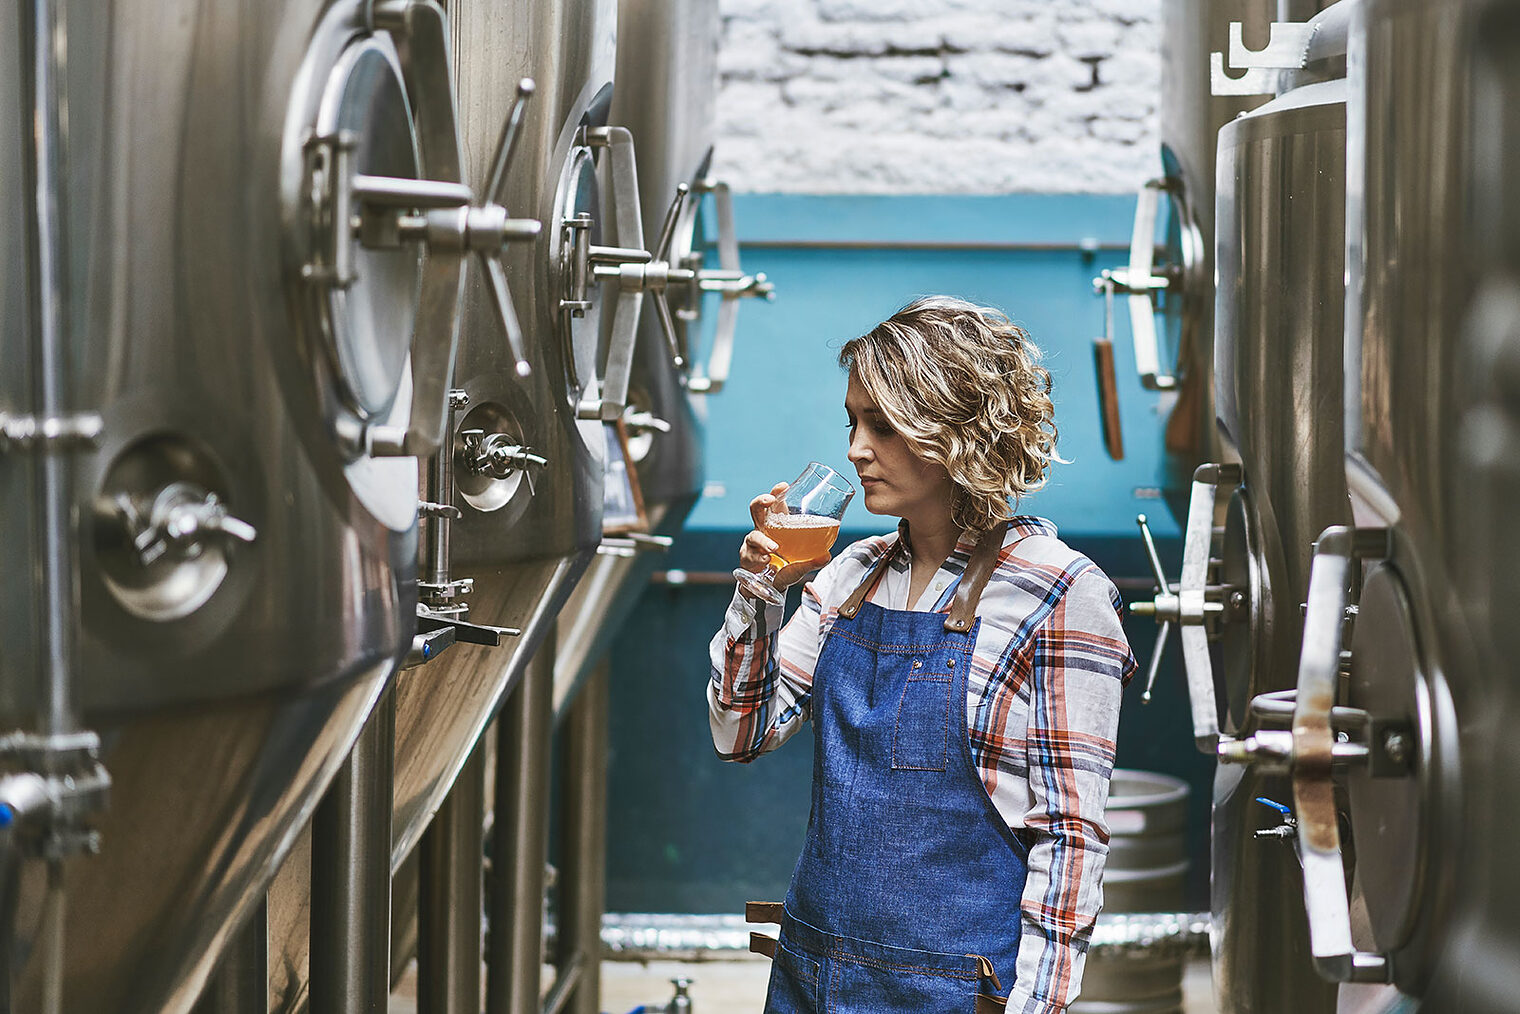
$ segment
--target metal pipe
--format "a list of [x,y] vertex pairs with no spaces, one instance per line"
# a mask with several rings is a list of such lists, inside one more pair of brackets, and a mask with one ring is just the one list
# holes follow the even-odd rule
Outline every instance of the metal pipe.
[[214,977],[203,991],[194,1009],[194,1014],[268,1014],[268,914],[267,901],[261,900],[222,957]]
[[565,1010],[571,1014],[596,1014],[600,1011],[599,968],[601,953],[601,924],[605,901],[607,750],[610,663],[604,657],[594,668],[571,707],[563,736],[562,773],[564,786],[562,851],[559,863],[558,919],[557,964],[563,976],[579,966],[582,973]]
[[389,999],[390,853],[395,714],[394,686],[385,691],[318,809],[312,825],[310,985],[311,1014],[384,1014]]
[[541,1014],[559,1014],[567,1009],[567,1005],[578,992],[578,987],[584,977],[586,962],[583,955],[577,953],[570,964],[559,969],[554,983],[543,1000]]
[[480,740],[423,837],[420,846],[418,921],[418,1014],[479,1014],[481,994],[481,936],[485,751]]
[[[23,83],[23,101],[31,110],[32,130],[24,133],[26,189],[31,198],[33,214],[26,216],[26,236],[32,280],[28,293],[31,315],[33,412],[39,423],[59,417],[65,409],[68,325],[66,312],[64,230],[59,194],[63,181],[60,118],[63,84],[63,30],[54,0],[24,0],[21,5],[23,60],[29,72]],[[41,525],[42,566],[33,568],[37,599],[43,603],[40,689],[46,702],[41,731],[50,737],[75,731],[69,688],[74,652],[71,602],[75,599],[73,547],[69,538],[71,472],[64,458],[43,442],[33,449],[35,506]]]
[[487,1014],[539,1014],[544,915],[545,871],[548,842],[548,804],[556,632],[550,628],[497,721],[498,741],[489,919],[490,933],[487,945]]
[[[66,267],[63,246],[65,234],[59,192],[64,183],[61,119],[65,48],[59,8],[52,0],[24,0],[20,5],[23,107],[30,109],[32,130],[23,132],[25,189],[33,211],[24,218],[31,283],[28,288],[34,421],[40,426],[62,414],[67,364]],[[62,455],[44,440],[31,450],[34,512],[41,530],[33,536],[42,553],[41,565],[33,567],[35,600],[42,602],[38,684],[41,700],[40,733],[51,739],[75,731],[70,688],[74,648],[71,604],[76,600],[73,548],[70,538],[71,471]],[[44,1014],[58,1014],[63,1010],[65,893],[62,860],[49,860],[39,944]],[[45,749],[41,754],[46,775],[58,774],[56,759]]]
[[[453,505],[455,489],[453,462],[453,437],[454,421],[458,410],[468,404],[468,396],[458,390],[450,390],[447,394],[444,432],[441,445],[429,461],[426,483],[426,499],[447,508]],[[423,566],[428,581],[436,587],[446,586],[450,580],[450,518],[436,513],[429,521],[429,531]]]

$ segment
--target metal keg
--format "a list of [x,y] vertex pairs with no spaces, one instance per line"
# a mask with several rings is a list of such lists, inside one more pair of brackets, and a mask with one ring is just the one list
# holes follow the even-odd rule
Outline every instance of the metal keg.
[[[1109,852],[1104,874],[1104,915],[1134,913],[1178,913],[1184,904],[1184,879],[1189,866],[1185,841],[1188,787],[1181,779],[1156,773],[1121,769],[1113,772],[1105,815],[1110,831]],[[1179,950],[1098,948],[1088,954],[1080,997],[1072,1007],[1073,1014],[1178,1014],[1181,1010],[1185,955]]]

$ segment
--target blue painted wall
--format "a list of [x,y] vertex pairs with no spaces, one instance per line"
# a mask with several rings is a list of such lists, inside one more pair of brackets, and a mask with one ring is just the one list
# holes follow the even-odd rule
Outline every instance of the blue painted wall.
[[[1176,525],[1160,500],[1162,404],[1137,383],[1124,315],[1116,339],[1126,459],[1112,462],[1102,447],[1091,342],[1103,329],[1103,302],[1092,294],[1091,278],[1126,257],[1133,199],[1103,196],[911,197],[823,197],[751,195],[735,199],[745,269],[765,272],[777,286],[775,303],[742,307],[731,384],[706,406],[708,489],[670,555],[668,566],[695,572],[727,572],[748,522],[747,500],[815,459],[847,470],[843,374],[835,364],[838,348],[920,293],[948,293],[999,306],[1033,335],[1053,375],[1061,453],[1073,462],[1056,468],[1049,486],[1020,507],[1055,520],[1065,538],[1114,577],[1126,599],[1149,597],[1150,579],[1134,522],[1137,511],[1151,515],[1164,558],[1174,569],[1180,552]],[[745,900],[782,896],[806,826],[811,753],[807,736],[750,766],[720,763],[712,752],[705,713],[706,644],[720,623],[731,587],[651,585],[614,645],[608,901],[610,911],[739,912]],[[1189,903],[1206,909],[1207,821],[1211,761],[1194,753],[1186,702],[1177,671],[1168,663],[1155,704],[1140,707],[1138,680],[1127,696],[1119,742],[1119,764],[1176,774],[1194,785],[1190,841],[1195,864]],[[857,507],[846,520],[842,543],[891,525]],[[1156,637],[1154,622],[1125,621],[1136,653],[1144,662]]]
[[[1047,488],[1025,502],[1026,509],[1054,519],[1064,533],[1130,537],[1137,511],[1167,515],[1154,496],[1160,481],[1160,395],[1140,388],[1125,317],[1119,313],[1116,348],[1126,459],[1111,462],[1102,447],[1091,340],[1103,332],[1103,302],[1092,294],[1091,278],[1125,259],[1134,199],[1105,196],[911,197],[813,197],[753,195],[736,199],[745,270],[766,272],[779,294],[774,304],[743,306],[730,383],[724,392],[708,399],[708,477],[715,490],[698,505],[688,524],[695,529],[731,530],[748,526],[747,502],[754,493],[794,477],[811,458],[845,469],[844,375],[836,365],[838,348],[920,294],[947,293],[998,306],[1028,330],[1042,350],[1053,377],[1061,453],[1074,463],[1056,468]],[[1176,529],[1167,516],[1156,533],[1175,537]],[[862,513],[855,523],[868,528],[876,523]]]

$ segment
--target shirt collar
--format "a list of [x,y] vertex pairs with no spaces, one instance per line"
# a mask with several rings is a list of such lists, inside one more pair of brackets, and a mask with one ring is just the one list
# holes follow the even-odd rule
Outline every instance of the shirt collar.
[[[1004,540],[1004,546],[1011,545],[1030,535],[1057,536],[1057,527],[1047,519],[1032,515],[1016,515],[1009,521],[1009,527]],[[958,539],[954,552],[968,557],[976,543],[975,533],[966,532]],[[902,519],[898,526],[898,535],[902,546],[911,553],[911,544],[908,520]]]

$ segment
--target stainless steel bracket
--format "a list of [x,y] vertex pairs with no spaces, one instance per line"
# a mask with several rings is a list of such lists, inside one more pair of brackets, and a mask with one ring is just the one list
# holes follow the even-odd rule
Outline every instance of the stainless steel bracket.
[[1245,72],[1237,77],[1227,76],[1225,69],[1225,54],[1215,52],[1210,55],[1210,84],[1214,96],[1243,96],[1276,94],[1296,84],[1295,72],[1305,70],[1313,63],[1346,54],[1349,28],[1358,0],[1342,0],[1323,9],[1305,23],[1275,22],[1269,26],[1269,42],[1263,49],[1254,51],[1245,47],[1241,22],[1229,24],[1228,59],[1230,68]]

